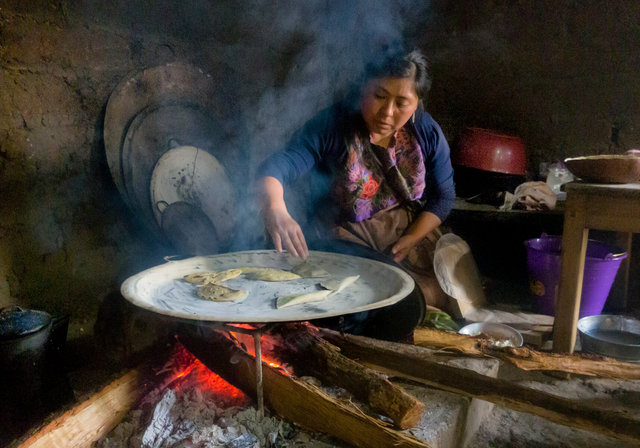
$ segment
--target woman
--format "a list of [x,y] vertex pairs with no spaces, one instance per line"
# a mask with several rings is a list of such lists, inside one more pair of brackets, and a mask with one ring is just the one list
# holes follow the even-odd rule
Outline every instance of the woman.
[[422,291],[426,305],[441,307],[446,304],[446,297],[437,284],[432,266],[433,246],[437,238],[439,226],[451,210],[455,194],[448,144],[439,126],[422,107],[430,86],[427,61],[418,50],[407,54],[390,54],[369,65],[355,101],[352,94],[344,101],[320,113],[295,134],[285,150],[268,158],[259,169],[263,216],[266,228],[277,251],[285,249],[293,255],[305,258],[308,254],[307,241],[299,224],[288,212],[284,199],[284,186],[315,168],[330,179],[326,200],[318,210],[318,219],[338,239],[366,246],[402,265],[411,273]]

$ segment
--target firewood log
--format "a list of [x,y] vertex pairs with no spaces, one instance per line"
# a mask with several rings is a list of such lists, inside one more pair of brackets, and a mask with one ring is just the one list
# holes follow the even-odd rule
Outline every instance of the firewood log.
[[[266,404],[279,416],[310,430],[329,434],[357,447],[372,448],[404,447],[409,448],[428,448],[428,445],[409,435],[389,427],[380,421],[372,418],[350,405],[342,403],[326,394],[317,387],[289,376],[263,362],[263,389]],[[200,330],[200,334],[196,335],[186,329],[180,331],[179,341],[210,369],[251,396],[256,396],[256,370],[255,359],[220,332]]]
[[288,324],[279,327],[278,332],[284,339],[284,344],[280,346],[279,354],[286,362],[294,367],[298,376],[307,375],[316,377],[328,384],[339,386],[353,393],[355,397],[368,404],[375,410],[392,419],[397,426],[403,429],[414,427],[420,419],[424,410],[424,404],[398,386],[394,385],[382,374],[344,356],[340,353],[338,348],[310,332],[309,328],[316,328],[301,324]]
[[523,370],[552,371],[615,379],[640,379],[640,367],[636,364],[619,361],[609,358],[592,355],[545,353],[524,347],[512,348],[514,347],[495,348],[481,338],[425,328],[419,328],[414,331],[414,341],[415,345],[465,354],[497,358],[514,365]]
[[620,439],[636,443],[640,442],[640,420],[634,419],[623,413],[588,406],[578,402],[522,386],[514,382],[482,375],[470,370],[436,362],[432,351],[415,346],[378,340],[360,336],[342,335],[331,330],[319,329],[321,336],[341,348],[345,355],[379,368],[383,371],[456,393],[477,398],[516,410],[539,416],[560,424],[600,433]]

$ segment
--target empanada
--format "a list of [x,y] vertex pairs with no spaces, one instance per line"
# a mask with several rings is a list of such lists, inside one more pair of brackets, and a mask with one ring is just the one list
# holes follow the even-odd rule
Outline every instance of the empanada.
[[248,291],[244,290],[235,290],[224,286],[211,283],[207,283],[199,288],[197,292],[198,297],[203,300],[207,300],[217,302],[241,302],[246,299],[248,295]]

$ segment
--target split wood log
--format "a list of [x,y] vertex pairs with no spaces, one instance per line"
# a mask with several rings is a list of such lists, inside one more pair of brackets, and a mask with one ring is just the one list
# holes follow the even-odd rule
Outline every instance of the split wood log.
[[623,413],[586,406],[578,402],[519,385],[510,381],[485,376],[464,368],[459,368],[435,362],[431,352],[423,348],[404,344],[382,341],[361,336],[343,335],[330,330],[320,329],[321,336],[341,348],[345,355],[371,365],[380,367],[384,371],[391,373],[448,391],[484,400],[522,412],[530,413],[560,424],[603,434],[635,443],[640,442],[640,420],[633,419]]
[[629,380],[634,379],[640,379],[640,367],[636,364],[619,361],[614,359],[591,355],[548,353],[541,352],[524,347],[510,347],[498,348],[493,346],[485,339],[475,336],[471,336],[425,328],[417,328],[414,332],[414,344],[420,346],[466,354],[471,355],[497,358],[514,365],[522,370],[563,372],[604,378]]
[[[428,448],[427,444],[399,431],[388,427],[353,407],[335,400],[316,387],[286,375],[263,362],[263,389],[266,404],[281,417],[308,429],[329,434],[357,447],[370,448],[404,447],[411,448]],[[246,393],[255,397],[256,393],[255,367],[255,359],[224,335],[214,330],[207,331],[201,330],[197,336],[185,328],[180,334],[179,341],[210,369]]]
[[67,411],[29,437],[21,444],[19,448],[82,448],[90,446],[110,431],[117,425],[136,402],[149,390],[149,372],[144,368],[131,370],[82,403]]
[[310,328],[316,331],[315,327],[303,324],[288,324],[278,327],[278,333],[283,339],[283,344],[279,345],[278,356],[292,366],[298,376],[310,375],[319,378],[326,384],[339,386],[353,393],[356,398],[368,404],[375,410],[392,419],[397,426],[403,429],[414,427],[419,421],[424,410],[424,404],[413,396],[389,381],[386,376],[342,355],[337,347],[310,332]]

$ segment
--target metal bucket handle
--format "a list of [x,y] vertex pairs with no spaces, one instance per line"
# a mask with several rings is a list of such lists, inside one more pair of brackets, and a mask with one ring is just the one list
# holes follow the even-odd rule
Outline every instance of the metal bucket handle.
[[625,252],[621,252],[623,253],[615,253],[617,254],[608,253],[604,258],[604,260],[608,261],[612,261],[626,258],[628,254]]

